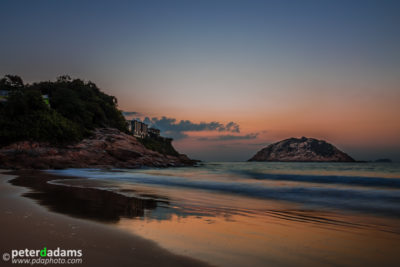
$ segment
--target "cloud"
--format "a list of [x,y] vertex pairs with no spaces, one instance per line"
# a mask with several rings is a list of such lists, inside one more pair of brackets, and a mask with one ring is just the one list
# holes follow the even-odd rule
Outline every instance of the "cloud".
[[217,137],[217,140],[249,140],[256,139],[258,135],[258,133],[249,133],[251,134],[241,135],[221,135]]
[[155,117],[153,118],[145,117],[143,122],[153,127],[160,129],[165,136],[171,137],[177,140],[185,138],[188,136],[185,132],[196,131],[214,131],[223,132],[240,133],[240,126],[234,122],[230,122],[225,125],[219,122],[206,122],[194,123],[189,120],[182,120],[178,121],[174,118],[169,118],[164,116],[160,118]]
[[233,122],[229,122],[226,126],[227,130],[231,132],[235,132],[239,133],[240,131],[239,125]]
[[252,140],[257,138],[259,134],[260,133],[249,133],[251,134],[241,135],[229,135],[231,134],[225,135],[220,135],[216,137],[206,137],[198,138],[198,140],[203,141],[221,141],[240,140]]

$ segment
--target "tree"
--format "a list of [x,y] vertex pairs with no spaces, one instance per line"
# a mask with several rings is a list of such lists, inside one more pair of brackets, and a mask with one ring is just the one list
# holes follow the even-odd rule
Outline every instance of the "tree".
[[0,90],[5,90],[9,91],[12,90],[21,89],[25,86],[24,85],[22,78],[16,75],[5,75],[0,81]]
[[[57,144],[63,144],[78,141],[85,137],[90,135],[93,129],[97,128],[106,127],[116,128],[124,132],[128,132],[127,123],[121,112],[117,108],[117,102],[115,97],[104,93],[92,82],[87,83],[80,79],[76,79],[72,80],[68,75],[60,76],[56,82],[48,81],[24,85],[21,78],[17,76],[6,75],[0,82],[0,88],[11,88],[7,101],[0,103],[0,145],[3,145],[22,140],[45,141]],[[49,94],[50,106],[46,105],[41,94]]]
[[72,78],[68,75],[62,75],[58,77],[57,78],[57,82],[61,83],[66,82],[71,82],[72,80]]

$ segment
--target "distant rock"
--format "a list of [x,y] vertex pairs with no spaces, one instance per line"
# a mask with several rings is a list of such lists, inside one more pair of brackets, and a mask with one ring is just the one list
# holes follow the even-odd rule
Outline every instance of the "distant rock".
[[391,159],[385,158],[381,158],[383,159],[379,159],[375,160],[375,162],[380,163],[390,163],[393,161]]
[[270,145],[256,153],[249,161],[271,161],[294,162],[354,162],[355,160],[345,153],[341,151],[331,144],[325,141],[312,138],[301,137],[303,138],[291,138]]
[[25,141],[19,142],[0,148],[0,168],[9,169],[47,169],[70,168],[87,168],[91,167],[100,168],[137,168],[145,166],[156,167],[181,166],[189,166],[194,165],[197,161],[189,159],[186,155],[180,154],[174,156],[160,153],[146,148],[133,136],[123,133],[116,129],[110,128],[100,128],[95,130],[93,136],[83,140],[77,144],[64,147],[55,147],[45,143]]

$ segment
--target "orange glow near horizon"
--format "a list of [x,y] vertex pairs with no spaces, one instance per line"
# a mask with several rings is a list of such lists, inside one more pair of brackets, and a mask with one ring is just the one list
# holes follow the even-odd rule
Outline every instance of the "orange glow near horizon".
[[[206,149],[205,146],[214,146],[224,144],[240,143],[244,145],[262,143],[266,144],[292,137],[307,136],[326,140],[340,147],[351,148],[355,147],[377,149],[400,148],[400,122],[398,116],[400,109],[398,102],[400,98],[400,92],[394,91],[382,91],[366,95],[350,93],[344,95],[332,93],[317,94],[309,98],[304,97],[294,98],[289,98],[286,105],[277,105],[266,98],[264,106],[256,103],[261,101],[255,97],[253,98],[255,105],[245,101],[239,106],[235,107],[230,103],[223,103],[219,106],[205,105],[201,108],[196,108],[197,103],[191,108],[184,108],[178,105],[173,108],[164,109],[169,111],[164,113],[163,103],[158,107],[147,108],[149,113],[144,109],[143,114],[153,117],[165,116],[179,120],[189,120],[195,123],[217,121],[225,124],[230,121],[234,121],[240,125],[241,133],[220,132],[216,131],[198,132],[185,132],[191,138],[184,140],[175,140],[174,144],[183,152],[199,149]],[[248,140],[228,140],[220,141],[212,139],[221,135],[244,135],[253,133],[259,134],[256,139]],[[198,140],[202,137],[209,137],[210,141]],[[253,148],[254,152],[262,148],[261,145]]]

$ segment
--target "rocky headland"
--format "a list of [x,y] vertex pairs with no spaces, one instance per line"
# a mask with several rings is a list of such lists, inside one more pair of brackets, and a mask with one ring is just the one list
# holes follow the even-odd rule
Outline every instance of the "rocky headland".
[[76,144],[60,147],[53,146],[47,143],[24,141],[17,142],[0,148],[0,168],[9,169],[48,169],[71,168],[137,168],[145,166],[154,167],[192,166],[198,161],[189,159],[186,155],[180,154],[175,156],[163,154],[148,149],[134,137],[112,128],[99,128],[94,131],[92,136],[83,140]]

